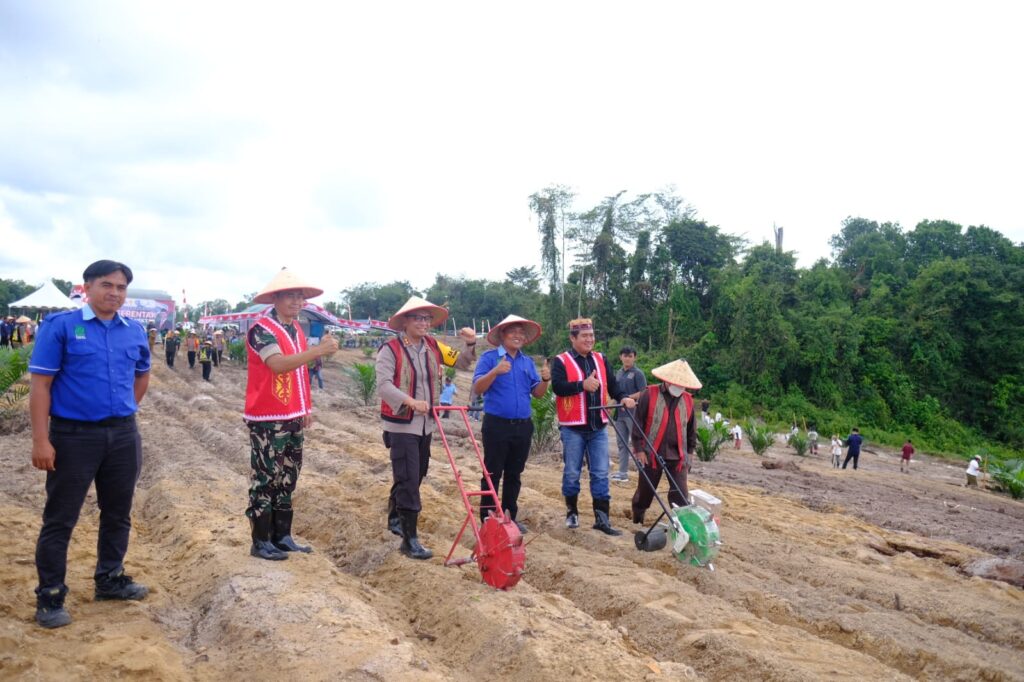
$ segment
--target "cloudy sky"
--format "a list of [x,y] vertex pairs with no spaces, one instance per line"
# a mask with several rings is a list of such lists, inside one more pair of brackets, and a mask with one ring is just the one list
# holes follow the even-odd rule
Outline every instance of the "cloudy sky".
[[926,218],[986,225],[1024,242],[1024,79],[1020,13],[1013,2],[578,2],[455,2],[319,3],[0,0],[0,278],[76,280],[91,260],[114,257],[134,267],[138,286],[187,293],[189,302],[222,297],[232,302],[261,287],[285,265],[327,290],[326,301],[354,283],[403,279],[426,288],[437,273],[499,279],[513,267],[539,264],[539,240],[526,197],[554,182],[572,186],[582,210],[621,190],[639,193],[671,186],[707,221],[756,243],[770,238],[773,222],[785,227],[786,248],[795,249],[803,266],[829,254],[828,239],[850,214],[909,227]]

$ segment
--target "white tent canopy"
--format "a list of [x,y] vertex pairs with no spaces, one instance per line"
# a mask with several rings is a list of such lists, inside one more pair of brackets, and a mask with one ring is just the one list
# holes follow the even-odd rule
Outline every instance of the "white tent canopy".
[[47,280],[38,290],[19,300],[9,304],[8,308],[28,308],[44,310],[63,310],[81,307],[63,294],[51,280]]

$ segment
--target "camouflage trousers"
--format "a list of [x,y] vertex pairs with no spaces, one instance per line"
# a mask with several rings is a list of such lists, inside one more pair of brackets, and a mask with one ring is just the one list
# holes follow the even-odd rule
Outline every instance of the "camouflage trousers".
[[248,507],[245,514],[251,518],[256,518],[273,510],[291,511],[291,500],[302,465],[303,433],[302,418],[288,421],[246,422],[249,429],[251,446],[251,470]]

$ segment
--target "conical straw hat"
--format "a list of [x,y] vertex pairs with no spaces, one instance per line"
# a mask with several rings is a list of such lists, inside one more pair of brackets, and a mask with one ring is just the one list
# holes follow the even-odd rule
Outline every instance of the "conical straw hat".
[[21,324],[28,323],[32,321],[28,316],[23,315],[19,317],[15,320],[15,322]]
[[524,345],[531,343],[541,336],[541,324],[513,314],[510,314],[498,324],[491,328],[486,337],[489,344],[493,346],[497,346],[501,344],[501,331],[504,327],[516,324],[522,325],[526,333],[526,338]]
[[404,317],[408,313],[416,311],[422,311],[429,312],[432,316],[431,326],[437,326],[443,323],[448,317],[448,311],[444,308],[431,303],[424,299],[417,296],[412,296],[408,300],[396,313],[389,318],[388,322],[388,326],[393,330],[401,332],[405,330],[406,324]]
[[652,375],[664,382],[690,389],[699,389],[703,386],[694,373],[686,360],[679,359],[651,370]]
[[257,304],[273,303],[273,294],[283,291],[294,290],[302,290],[304,298],[310,299],[324,294],[322,289],[313,286],[286,268],[282,268],[271,281],[253,300]]

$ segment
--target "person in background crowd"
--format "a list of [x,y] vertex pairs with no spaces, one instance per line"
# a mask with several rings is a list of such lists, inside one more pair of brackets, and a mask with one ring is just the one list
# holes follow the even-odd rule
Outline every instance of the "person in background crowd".
[[978,487],[978,476],[980,472],[981,458],[979,455],[975,455],[971,459],[965,472],[967,481],[966,479],[965,487]]
[[859,428],[853,428],[851,433],[846,440],[848,449],[847,455],[842,464],[842,469],[845,469],[852,458],[854,471],[858,469],[858,461],[863,440],[859,432]]
[[7,348],[11,348],[11,338],[13,330],[13,318],[9,316],[0,321],[0,347]]
[[186,350],[190,369],[194,369],[200,342],[198,335],[194,332],[189,332],[186,342]]
[[323,361],[322,357],[317,357],[309,364],[310,384],[311,390],[313,386],[314,377],[318,384],[320,390],[324,390],[324,384],[322,376]]
[[[629,346],[625,346],[620,350],[619,357],[622,367],[616,374],[616,381],[620,389],[635,400],[639,399],[647,385],[643,371],[635,366],[637,354],[635,348]],[[629,435],[632,429],[632,421],[627,408],[621,407],[615,411],[616,417],[614,428],[625,438],[616,438],[618,449],[618,470],[608,477],[613,481],[628,482],[629,478],[628,472],[631,459],[629,449]]]
[[198,360],[202,368],[202,376],[205,381],[210,381],[215,354],[211,341],[207,340],[201,344],[198,354]]
[[213,358],[213,366],[218,368],[223,361],[223,354],[225,346],[225,341],[223,331],[218,329],[213,333],[213,347],[214,351]]
[[168,367],[173,369],[176,354],[180,345],[180,340],[177,332],[170,330],[166,336],[164,345],[166,362]]
[[911,458],[915,451],[912,445],[912,441],[908,438],[902,448],[900,467],[901,472],[909,473],[910,470]]
[[[442,407],[447,406],[453,406],[454,398],[457,392],[457,388],[450,377],[446,377],[440,395],[440,404]],[[444,410],[441,414],[441,418],[449,418],[450,413]]]

